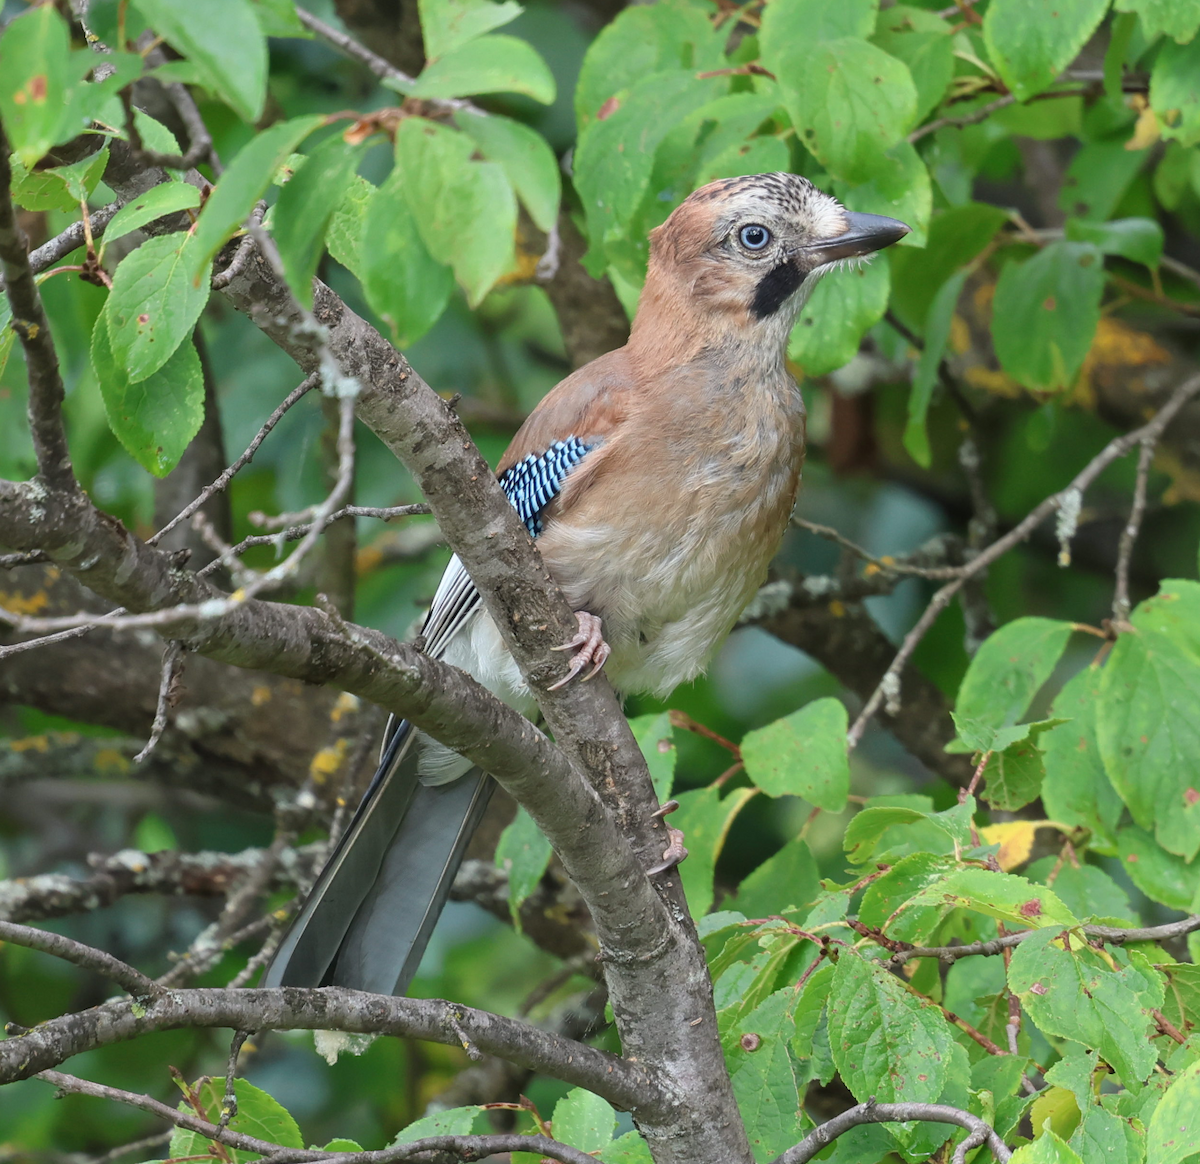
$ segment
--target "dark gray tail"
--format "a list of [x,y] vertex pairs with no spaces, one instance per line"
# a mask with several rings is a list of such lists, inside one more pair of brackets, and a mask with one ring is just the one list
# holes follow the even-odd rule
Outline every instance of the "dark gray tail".
[[371,785],[300,912],[290,926],[264,975],[262,986],[341,986],[384,994],[403,994],[414,976],[471,837],[489,801],[494,782],[476,768],[448,784],[424,787],[417,778],[416,734],[405,721],[393,732]]

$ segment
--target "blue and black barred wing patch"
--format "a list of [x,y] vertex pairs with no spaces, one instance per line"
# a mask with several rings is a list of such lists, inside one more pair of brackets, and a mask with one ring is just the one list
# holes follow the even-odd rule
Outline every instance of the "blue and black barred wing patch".
[[[543,532],[542,513],[560,491],[567,476],[599,442],[587,443],[574,435],[556,442],[542,455],[531,454],[504,473],[500,479],[501,487],[533,537]],[[425,650],[433,657],[440,657],[449,642],[475,613],[480,604],[480,595],[456,554],[448,565],[437,590],[422,632],[426,638]]]
[[560,491],[567,476],[597,444],[586,442],[573,435],[564,440],[556,442],[540,455],[531,454],[513,466],[501,476],[499,483],[532,536],[536,538],[543,530],[542,513]]

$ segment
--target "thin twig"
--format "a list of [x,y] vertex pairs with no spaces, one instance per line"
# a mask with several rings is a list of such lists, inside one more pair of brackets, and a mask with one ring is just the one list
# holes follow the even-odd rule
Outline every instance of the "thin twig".
[[[223,289],[242,273],[255,251],[255,236],[248,231],[241,239],[231,260],[225,268],[214,275],[211,281],[211,287],[215,290]],[[264,200],[259,202],[251,212],[250,221],[257,225],[261,224],[267,209],[267,204]]]
[[[57,264],[70,253],[86,244],[84,224],[82,219],[73,223],[58,235],[29,253],[29,265],[35,275]],[[100,237],[111,220],[124,205],[123,201],[117,200],[98,209],[90,211],[90,228],[94,240]]]
[[10,569],[35,564],[42,564],[50,561],[50,556],[43,551],[24,552],[0,555],[0,569]]
[[238,1108],[235,1086],[235,1080],[240,1052],[244,1044],[254,1032],[243,1030],[234,1032],[227,1060],[224,1095],[218,1126],[223,1129],[228,1127],[231,1120],[236,1116]]
[[[337,521],[357,517],[377,518],[386,522],[404,517],[426,515],[431,512],[429,505],[422,503],[408,505],[382,508],[378,507],[346,506],[324,518],[322,528],[326,528]],[[233,546],[224,547],[219,551],[235,560],[248,549],[260,546],[279,546],[285,543],[298,540],[312,531],[316,522],[307,522],[270,534],[248,536]],[[224,561],[212,563],[198,571],[198,576],[203,577],[223,564],[230,564]],[[438,536],[431,544],[436,544],[442,539]]]
[[1119,626],[1127,622],[1131,608],[1129,592],[1129,576],[1132,553],[1145,512],[1148,477],[1156,446],[1156,441],[1148,440],[1142,442],[1137,469],[1133,499],[1128,520],[1122,531],[1119,543],[1115,576],[1116,580],[1112,610],[1114,623]]
[[960,577],[963,566],[926,566],[915,563],[919,558],[936,558],[938,551],[951,548],[945,536],[939,536],[906,557],[873,554],[844,536],[834,528],[793,516],[791,524],[835,543],[866,562],[879,572],[938,580]]
[[0,921],[0,940],[52,955],[99,974],[115,982],[136,998],[154,997],[161,994],[161,988],[149,977],[106,952],[54,933],[5,921]]
[[292,390],[284,400],[271,414],[242,454],[178,514],[147,540],[147,544],[156,545],[160,539],[198,510],[214,495],[225,490],[234,476],[251,461],[260,446],[285,413],[307,393],[319,383],[319,377],[314,373]]
[[918,128],[908,135],[908,142],[914,143],[943,128],[963,128],[983,122],[993,113],[1014,103],[1017,98],[1011,94],[1006,94],[963,117],[942,117]]
[[0,270],[12,311],[10,326],[19,337],[25,356],[29,389],[28,402],[29,425],[39,474],[50,486],[72,492],[78,491],[67,444],[62,412],[65,391],[50,326],[29,261],[24,233],[18,225],[11,196],[12,174],[9,158],[11,150],[6,134],[0,127]]
[[165,1130],[119,1146],[99,1156],[89,1159],[88,1164],[114,1164],[123,1157],[134,1153],[145,1154],[147,1149],[153,1149],[168,1142],[173,1133]]
[[145,1111],[184,1129],[196,1132],[217,1143],[241,1151],[259,1153],[268,1157],[273,1164],[300,1164],[311,1160],[332,1164],[389,1164],[432,1153],[450,1153],[470,1159],[480,1159],[497,1154],[520,1151],[546,1156],[565,1164],[595,1164],[595,1157],[542,1135],[509,1134],[433,1136],[375,1151],[331,1153],[316,1149],[293,1149],[221,1127],[188,1112],[182,1112],[150,1097],[99,1084],[57,1071],[47,1069],[34,1077],[56,1087],[61,1091],[114,1101]]
[[[1015,947],[1039,930],[1029,930],[1008,934],[994,939],[961,945],[940,947],[914,947],[893,952],[888,961],[889,966],[895,967],[915,958],[934,957],[948,964],[968,956],[993,956]],[[1158,926],[1128,929],[1097,925],[1086,925],[1080,928],[1088,938],[1107,944],[1122,945],[1132,942],[1162,941],[1184,936],[1200,929],[1200,915],[1194,915],[1179,921]]]
[[180,673],[183,648],[180,642],[173,640],[167,643],[163,653],[155,716],[147,743],[134,758],[134,764],[140,764],[154,751],[167,725],[169,711],[174,702],[177,680]]
[[868,722],[878,710],[889,690],[894,688],[904,667],[921,640],[966,581],[983,570],[1009,550],[1028,538],[1042,521],[1057,510],[1068,496],[1085,491],[1107,466],[1142,442],[1156,442],[1177,414],[1200,390],[1200,374],[1180,385],[1151,421],[1142,427],[1113,440],[1078,474],[1066,488],[1044,500],[1007,534],[993,542],[963,567],[961,575],[938,590],[916,624],[905,637],[900,649],[847,734],[848,745],[852,750],[860,740]]
[[805,1139],[776,1158],[771,1164],[805,1164],[837,1138],[853,1128],[869,1124],[918,1120],[951,1124],[966,1129],[970,1134],[954,1153],[953,1164],[962,1164],[968,1147],[986,1143],[998,1164],[1006,1164],[1012,1153],[993,1129],[982,1120],[970,1113],[947,1105],[912,1103],[878,1104],[872,1099],[832,1118],[814,1129]]

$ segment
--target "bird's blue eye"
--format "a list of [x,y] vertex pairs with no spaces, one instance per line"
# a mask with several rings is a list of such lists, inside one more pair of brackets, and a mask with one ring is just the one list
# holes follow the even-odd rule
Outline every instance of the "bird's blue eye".
[[739,240],[746,249],[753,251],[760,251],[766,247],[771,238],[771,232],[765,227],[758,224],[749,224],[741,228],[739,232]]

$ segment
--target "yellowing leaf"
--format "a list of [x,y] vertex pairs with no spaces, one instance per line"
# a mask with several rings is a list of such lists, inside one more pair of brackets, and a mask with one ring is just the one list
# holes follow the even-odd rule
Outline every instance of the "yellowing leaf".
[[997,859],[1003,871],[1008,872],[1026,862],[1030,856],[1037,828],[1051,824],[1047,821],[1029,821],[1020,820],[996,824],[980,830],[982,838],[988,843],[1001,845]]

